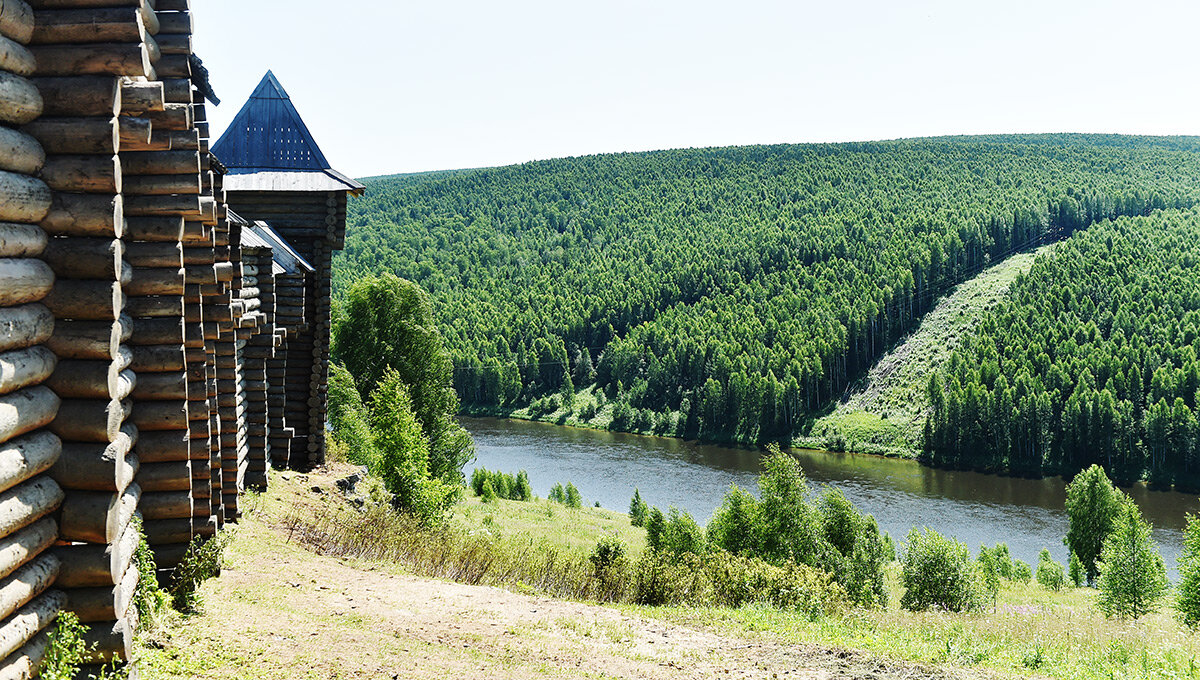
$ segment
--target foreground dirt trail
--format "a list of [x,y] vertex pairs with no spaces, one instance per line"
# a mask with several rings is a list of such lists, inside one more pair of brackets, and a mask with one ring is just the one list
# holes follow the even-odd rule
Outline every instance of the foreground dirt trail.
[[312,554],[286,541],[283,531],[266,520],[273,514],[259,511],[244,519],[230,550],[225,573],[203,586],[204,612],[148,639],[142,650],[144,678],[767,678],[951,678],[936,670],[883,663],[854,653],[784,646],[655,621],[614,608],[548,599],[489,587],[463,585],[390,572],[378,565]]

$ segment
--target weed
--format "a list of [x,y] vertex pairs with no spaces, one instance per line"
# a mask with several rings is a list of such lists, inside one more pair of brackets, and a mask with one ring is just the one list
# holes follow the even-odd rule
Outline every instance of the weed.
[[232,529],[226,529],[209,538],[197,537],[193,539],[183,559],[175,570],[170,584],[167,589],[174,609],[183,614],[193,614],[199,611],[200,601],[198,591],[199,587],[205,580],[219,575],[222,565],[224,551],[232,537]]
[[83,638],[84,628],[75,612],[62,612],[57,617],[54,629],[49,636],[46,651],[38,677],[42,680],[72,680],[78,671],[82,661],[89,650]]

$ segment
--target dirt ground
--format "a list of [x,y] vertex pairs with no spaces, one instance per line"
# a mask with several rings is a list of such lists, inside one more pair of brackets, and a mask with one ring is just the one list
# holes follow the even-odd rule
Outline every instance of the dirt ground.
[[169,625],[144,641],[141,653],[143,678],[658,678],[958,678],[939,670],[880,661],[855,652],[783,645],[730,637],[706,630],[668,624],[615,608],[556,600],[499,589],[412,577],[380,565],[316,555],[290,543],[265,512],[245,517],[233,542],[223,574],[203,586],[204,614]]

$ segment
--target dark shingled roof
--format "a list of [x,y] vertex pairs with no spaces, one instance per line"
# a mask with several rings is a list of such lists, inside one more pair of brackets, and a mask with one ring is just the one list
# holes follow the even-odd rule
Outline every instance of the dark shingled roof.
[[272,72],[268,71],[248,100],[213,147],[212,152],[228,169],[224,188],[230,190],[321,191],[339,190],[361,193],[363,185],[332,169],[286,92]]

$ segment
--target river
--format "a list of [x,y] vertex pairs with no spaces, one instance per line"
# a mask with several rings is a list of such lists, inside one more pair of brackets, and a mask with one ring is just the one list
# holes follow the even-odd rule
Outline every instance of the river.
[[[757,450],[511,420],[463,417],[462,424],[476,440],[476,460],[463,468],[468,475],[475,466],[510,472],[526,469],[536,495],[545,497],[554,483],[573,481],[588,505],[598,502],[604,508],[625,512],[636,486],[647,503],[665,510],[672,505],[689,512],[703,525],[711,515],[732,483],[756,493],[761,453]],[[1034,480],[928,468],[911,461],[809,450],[793,450],[814,489],[826,483],[837,487],[860,509],[870,514],[899,544],[912,526],[926,526],[963,541],[975,551],[981,544],[1007,543],[1014,557],[1035,565],[1039,551],[1046,547],[1064,565],[1068,556],[1062,541],[1067,529],[1064,483],[1060,478]],[[1187,513],[1200,512],[1200,500],[1195,496],[1136,487],[1127,489],[1154,527],[1155,538],[1173,578]]]

